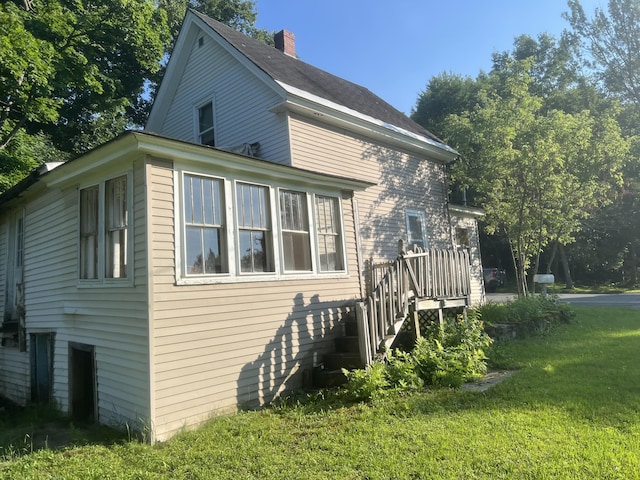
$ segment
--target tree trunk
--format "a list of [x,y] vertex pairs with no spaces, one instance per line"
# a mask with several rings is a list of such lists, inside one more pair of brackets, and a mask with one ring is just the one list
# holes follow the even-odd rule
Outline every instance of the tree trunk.
[[568,260],[566,256],[566,252],[563,244],[559,244],[558,247],[560,255],[560,258],[565,276],[566,288],[572,291],[574,287],[571,275]]
[[552,247],[551,255],[547,264],[546,271],[547,275],[552,273],[552,266],[556,258],[556,256],[558,249],[558,245],[559,243],[556,239],[553,244],[553,249]]

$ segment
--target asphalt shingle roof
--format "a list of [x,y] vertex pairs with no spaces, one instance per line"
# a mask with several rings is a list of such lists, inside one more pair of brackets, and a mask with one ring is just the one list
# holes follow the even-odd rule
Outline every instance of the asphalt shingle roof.
[[265,44],[233,29],[194,10],[190,10],[242,54],[273,79],[381,121],[422,136],[443,143],[440,139],[422,127],[366,88],[336,76],[286,54],[275,48]]

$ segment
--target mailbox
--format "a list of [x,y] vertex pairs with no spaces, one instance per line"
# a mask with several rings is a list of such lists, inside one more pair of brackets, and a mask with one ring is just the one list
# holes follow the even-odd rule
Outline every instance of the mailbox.
[[552,274],[535,274],[534,277],[534,281],[535,283],[544,284],[553,284],[554,282],[554,275]]

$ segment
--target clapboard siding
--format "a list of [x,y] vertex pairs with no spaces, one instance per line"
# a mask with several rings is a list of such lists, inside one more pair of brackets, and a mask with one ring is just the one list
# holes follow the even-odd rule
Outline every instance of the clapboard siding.
[[405,209],[421,209],[427,212],[427,236],[430,246],[449,249],[452,245],[446,207],[447,203],[444,165],[372,141],[341,129],[321,125],[316,122],[293,114],[291,120],[292,165],[299,167],[344,176],[355,176],[378,184],[356,194],[359,210],[361,240],[365,257],[377,260],[391,259],[397,255],[398,240],[406,237]]
[[[55,333],[53,395],[55,400],[64,411],[69,409],[69,342],[91,345],[95,348],[98,408],[100,422],[118,424],[129,419],[137,420],[141,414],[149,418],[148,397],[148,336],[145,258],[146,253],[144,180],[140,178],[143,163],[139,161],[132,174],[134,198],[132,199],[133,217],[131,224],[133,230],[134,280],[118,285],[87,286],[78,283],[78,188],[49,189],[27,206],[25,221],[25,265],[24,269],[27,333],[44,333]],[[132,170],[130,163],[121,165],[120,169]]]
[[259,157],[279,163],[289,164],[289,149],[286,119],[284,115],[272,112],[271,109],[284,99],[257,77],[248,74],[248,70],[206,35],[203,46],[199,47],[196,38],[189,53],[190,57],[180,79],[178,87],[161,130],[157,133],[189,141],[195,141],[194,107],[199,103],[214,95],[214,106],[216,145],[224,147],[256,142],[260,143]]
[[5,302],[6,282],[8,265],[7,264],[7,260],[9,252],[8,237],[9,223],[10,215],[6,214],[4,215],[0,215],[0,319],[4,318],[5,310]]
[[[26,402],[29,396],[28,372],[28,358],[26,352],[20,352],[16,346],[7,344],[7,346],[0,346],[0,395],[13,401],[20,403]],[[0,215],[0,322],[4,317],[5,313],[7,270],[10,266],[8,261],[9,251],[9,226],[13,219],[13,209],[6,209],[4,215]]]
[[158,440],[166,438],[180,428],[198,423],[215,411],[234,409],[242,402],[261,403],[286,388],[300,387],[303,370],[310,370],[323,353],[332,348],[331,339],[339,330],[337,326],[343,313],[359,295],[359,288],[350,197],[343,197],[349,276],[315,276],[286,280],[198,285],[175,285],[175,259],[174,228],[168,228],[164,220],[173,214],[174,204],[167,199],[167,192],[172,192],[173,176],[171,170],[160,165],[150,165],[154,178],[149,183],[153,214],[150,226],[154,271],[162,264],[161,274],[153,276],[153,377],[152,384],[155,406],[153,422]]
[[1,373],[0,378],[0,396],[23,405],[29,400],[30,394],[29,362],[27,352],[20,352],[18,348],[14,347],[4,347],[0,346],[0,369]]
[[470,266],[471,288],[471,300],[472,304],[479,304],[484,303],[484,299],[483,276],[479,241],[478,222],[473,218],[468,218],[455,215],[452,214],[451,220],[453,231],[453,235],[455,235],[455,228],[462,228],[467,229],[469,242],[469,251],[471,263]]

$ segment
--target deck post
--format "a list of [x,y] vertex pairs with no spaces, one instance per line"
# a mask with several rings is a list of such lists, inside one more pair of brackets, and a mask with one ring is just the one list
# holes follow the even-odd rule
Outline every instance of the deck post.
[[364,302],[356,302],[356,312],[357,328],[359,340],[358,341],[359,345],[360,357],[362,364],[366,366],[370,364],[373,357],[373,353],[371,347],[371,341],[367,318],[367,309]]
[[414,310],[413,315],[414,328],[415,330],[416,341],[421,338],[420,324],[419,321],[419,312],[416,310]]

